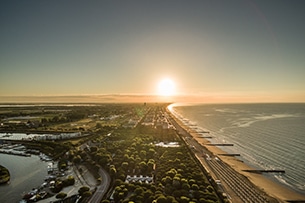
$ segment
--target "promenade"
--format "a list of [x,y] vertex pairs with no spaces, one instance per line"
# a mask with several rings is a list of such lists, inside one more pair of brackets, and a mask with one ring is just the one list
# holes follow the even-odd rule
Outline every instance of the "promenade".
[[185,143],[191,147],[194,154],[204,167],[211,175],[214,180],[216,180],[220,190],[222,190],[231,202],[238,203],[248,202],[251,203],[257,203],[278,202],[278,201],[270,197],[260,190],[245,177],[233,169],[210,151],[202,144],[195,139],[191,133],[190,133],[178,123],[179,121],[172,117],[169,117],[170,122],[174,125],[178,133],[182,138],[185,142]]
[[265,195],[261,192],[250,182],[243,176],[234,170],[225,163],[216,157],[214,157],[207,161],[209,165],[213,170],[217,177],[224,182],[229,187],[233,190],[240,199],[242,202],[257,203],[265,203],[270,202]]

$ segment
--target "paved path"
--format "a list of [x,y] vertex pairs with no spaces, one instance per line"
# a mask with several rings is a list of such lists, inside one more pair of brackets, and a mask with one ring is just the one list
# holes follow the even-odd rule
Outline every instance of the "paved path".
[[[224,192],[228,195],[230,200],[235,203],[243,202],[256,203],[264,203],[268,202],[268,201],[264,194],[253,185],[250,181],[233,169],[228,165],[218,158],[215,159],[214,155],[210,152],[203,146],[194,139],[190,133],[189,133],[183,128],[171,117],[169,117],[170,122],[174,125],[181,136],[188,145],[192,148],[194,153],[198,159],[207,171],[211,174],[214,180],[220,180],[221,185]],[[210,158],[203,157],[204,154],[208,154]]]
[[220,179],[226,183],[237,195],[243,202],[256,203],[265,203],[269,202],[265,196],[251,183],[243,176],[230,167],[225,163],[219,159],[217,158],[211,158],[208,162],[208,163],[214,171],[219,178]]

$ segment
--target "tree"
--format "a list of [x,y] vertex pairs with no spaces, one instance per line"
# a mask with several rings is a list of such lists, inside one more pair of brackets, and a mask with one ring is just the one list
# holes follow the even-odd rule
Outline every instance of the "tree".
[[129,162],[123,162],[121,165],[122,169],[127,170],[129,164],[127,163]]
[[136,195],[140,195],[144,193],[144,191],[142,187],[137,187],[134,191],[134,192]]
[[149,161],[147,163],[147,168],[149,171],[150,172],[154,169],[155,161],[153,159],[149,159]]
[[86,192],[90,190],[90,188],[86,186],[84,186],[82,187],[78,190],[78,192],[81,196],[82,195]]
[[180,187],[180,178],[175,176],[173,179],[173,186],[177,189],[181,188]]
[[71,174],[70,177],[69,175],[67,179],[69,184],[70,185],[74,185],[75,181],[75,179]]
[[180,202],[183,203],[189,203],[190,199],[190,198],[183,196],[180,197]]
[[90,148],[90,150],[92,153],[97,151],[98,148],[95,146],[94,146]]
[[190,189],[190,185],[187,183],[183,183],[182,185],[182,189],[186,190],[187,191],[191,190]]
[[156,200],[156,203],[167,203],[167,199],[164,195],[160,195]]
[[162,178],[161,182],[163,185],[170,184],[171,184],[173,179],[169,176],[165,176],[167,177]]
[[5,183],[9,181],[10,179],[10,174],[8,169],[1,165],[0,166],[0,183]]
[[81,196],[84,197],[89,197],[93,194],[89,191],[84,192]]
[[63,199],[68,195],[65,193],[61,192],[57,194],[56,197],[58,199]]
[[115,176],[117,172],[117,171],[114,165],[111,165],[110,168],[110,174],[112,177],[116,177]]
[[73,162],[76,164],[79,164],[81,162],[81,158],[80,155],[77,155],[77,156],[73,158]]
[[170,171],[166,172],[166,176],[167,175],[173,178],[177,173],[176,169],[171,169]]
[[140,157],[143,159],[147,158],[146,157],[146,151],[145,150],[141,150],[140,153]]
[[148,158],[153,158],[153,157],[156,152],[153,148],[150,148],[148,151],[147,156],[148,154]]
[[207,188],[207,190],[211,193],[215,190],[213,188],[210,184]]
[[147,170],[147,166],[146,162],[143,161],[139,163],[139,165],[141,172],[145,172]]

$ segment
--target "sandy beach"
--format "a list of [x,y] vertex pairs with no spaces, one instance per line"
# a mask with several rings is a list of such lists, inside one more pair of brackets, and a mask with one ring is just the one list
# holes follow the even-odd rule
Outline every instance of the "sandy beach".
[[[289,188],[274,181],[268,178],[261,174],[260,174],[245,172],[242,170],[249,170],[254,169],[242,162],[238,159],[234,157],[226,156],[219,156],[221,159],[229,165],[235,170],[239,173],[245,176],[255,185],[263,191],[267,193],[268,195],[277,199],[280,201],[285,202],[288,200],[303,200],[305,203],[305,196],[294,191]],[[209,151],[216,155],[219,154],[223,154],[227,152],[225,152],[219,148],[214,146],[205,146]],[[200,143],[204,145],[208,143],[207,139],[201,138],[198,134],[192,133],[191,133],[194,138]]]
[[[289,188],[276,182],[261,174],[252,173],[243,171],[244,170],[250,170],[254,168],[252,168],[240,160],[234,157],[230,156],[218,156],[219,158],[230,166],[236,171],[246,177],[257,187],[268,195],[276,199],[280,202],[296,201],[301,202],[305,202],[305,196],[296,192]],[[190,126],[185,125],[169,111],[177,123],[182,127],[200,144],[210,151],[212,154],[217,155],[222,154],[226,154],[226,152],[216,146],[209,146],[206,144],[210,144],[210,141],[203,137],[203,135],[196,132],[189,127]],[[209,134],[206,135],[209,136]]]

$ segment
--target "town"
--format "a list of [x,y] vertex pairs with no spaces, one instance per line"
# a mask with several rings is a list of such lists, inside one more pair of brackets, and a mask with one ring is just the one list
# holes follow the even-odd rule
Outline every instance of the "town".
[[92,104],[84,105],[80,104],[70,105],[63,104],[29,105],[22,105],[18,106],[10,105],[2,106],[0,113],[1,124],[0,129],[0,140],[1,148],[0,153],[6,153],[12,156],[39,156],[42,161],[48,162],[47,168],[41,168],[49,173],[43,182],[35,188],[28,188],[28,192],[22,195],[23,202],[101,202],[105,203],[112,202],[154,202],[158,203],[165,202],[228,202],[227,197],[216,182],[195,157],[193,149],[179,134],[167,109],[168,104],[146,103],[136,104]]

